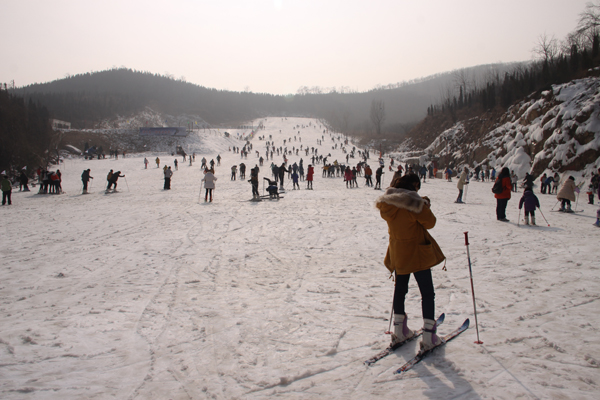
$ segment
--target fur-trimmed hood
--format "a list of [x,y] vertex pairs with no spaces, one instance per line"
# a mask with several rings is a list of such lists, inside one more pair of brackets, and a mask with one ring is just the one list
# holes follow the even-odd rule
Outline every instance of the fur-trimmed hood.
[[422,212],[425,201],[417,192],[405,189],[393,188],[388,188],[385,193],[385,194],[376,199],[375,205],[382,203],[389,204],[418,214]]

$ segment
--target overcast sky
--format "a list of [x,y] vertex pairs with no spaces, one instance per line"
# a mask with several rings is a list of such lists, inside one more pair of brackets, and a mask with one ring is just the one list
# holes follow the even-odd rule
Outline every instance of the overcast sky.
[[16,86],[52,81],[70,75],[124,66],[132,69],[183,77],[189,82],[212,88],[280,94],[295,93],[300,86],[343,87],[364,92],[376,86],[405,81],[459,68],[483,64],[529,60],[538,37],[545,33],[561,40],[574,29],[587,0],[227,0],[143,0],[0,0],[0,35],[2,58],[0,65],[0,82],[15,81]]

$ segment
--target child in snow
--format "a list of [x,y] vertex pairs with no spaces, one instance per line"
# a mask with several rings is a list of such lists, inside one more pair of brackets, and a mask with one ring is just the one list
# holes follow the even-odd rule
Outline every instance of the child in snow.
[[524,193],[520,200],[519,205],[519,211],[525,206],[525,224],[529,226],[529,218],[531,215],[531,225],[536,225],[535,220],[535,210],[540,207],[539,199],[537,197],[533,192],[532,188],[526,187]]

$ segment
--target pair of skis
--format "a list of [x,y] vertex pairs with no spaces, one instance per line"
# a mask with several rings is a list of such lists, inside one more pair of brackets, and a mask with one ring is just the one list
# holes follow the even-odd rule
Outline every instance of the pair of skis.
[[[432,353],[436,349],[444,345],[449,341],[453,339],[468,329],[470,320],[466,319],[461,326],[450,333],[440,338],[441,340],[440,344],[426,351],[421,351],[414,357],[394,372],[396,375],[409,370],[412,368],[428,355]],[[423,331],[424,330],[420,329],[415,331],[413,336],[402,342],[389,346],[379,353],[365,361],[365,365],[372,365],[381,359],[393,353],[397,349],[407,343],[422,335]],[[436,321],[436,325],[439,326],[444,322],[445,314],[441,314]]]

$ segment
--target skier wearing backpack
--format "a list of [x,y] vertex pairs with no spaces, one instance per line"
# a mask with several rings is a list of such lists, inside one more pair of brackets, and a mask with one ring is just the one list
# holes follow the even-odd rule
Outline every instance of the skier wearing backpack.
[[405,311],[405,297],[408,291],[408,285],[411,273],[415,276],[421,293],[422,314],[424,323],[421,351],[426,351],[441,343],[436,334],[435,309],[435,296],[431,268],[443,261],[445,257],[439,246],[427,230],[434,227],[437,219],[431,211],[429,198],[417,195],[421,184],[417,175],[409,174],[393,180],[390,186],[383,195],[376,200],[376,206],[380,211],[381,217],[387,222],[390,235],[388,249],[384,260],[384,264],[390,272],[395,274],[394,313],[394,331],[392,335],[392,346],[410,338],[415,334],[407,327],[407,317]]
[[507,167],[503,167],[501,171],[496,180],[494,186],[492,190],[497,201],[496,213],[497,215],[497,220],[504,222],[510,222],[506,217],[506,210],[507,204],[511,197],[512,184],[511,180],[510,171]]

